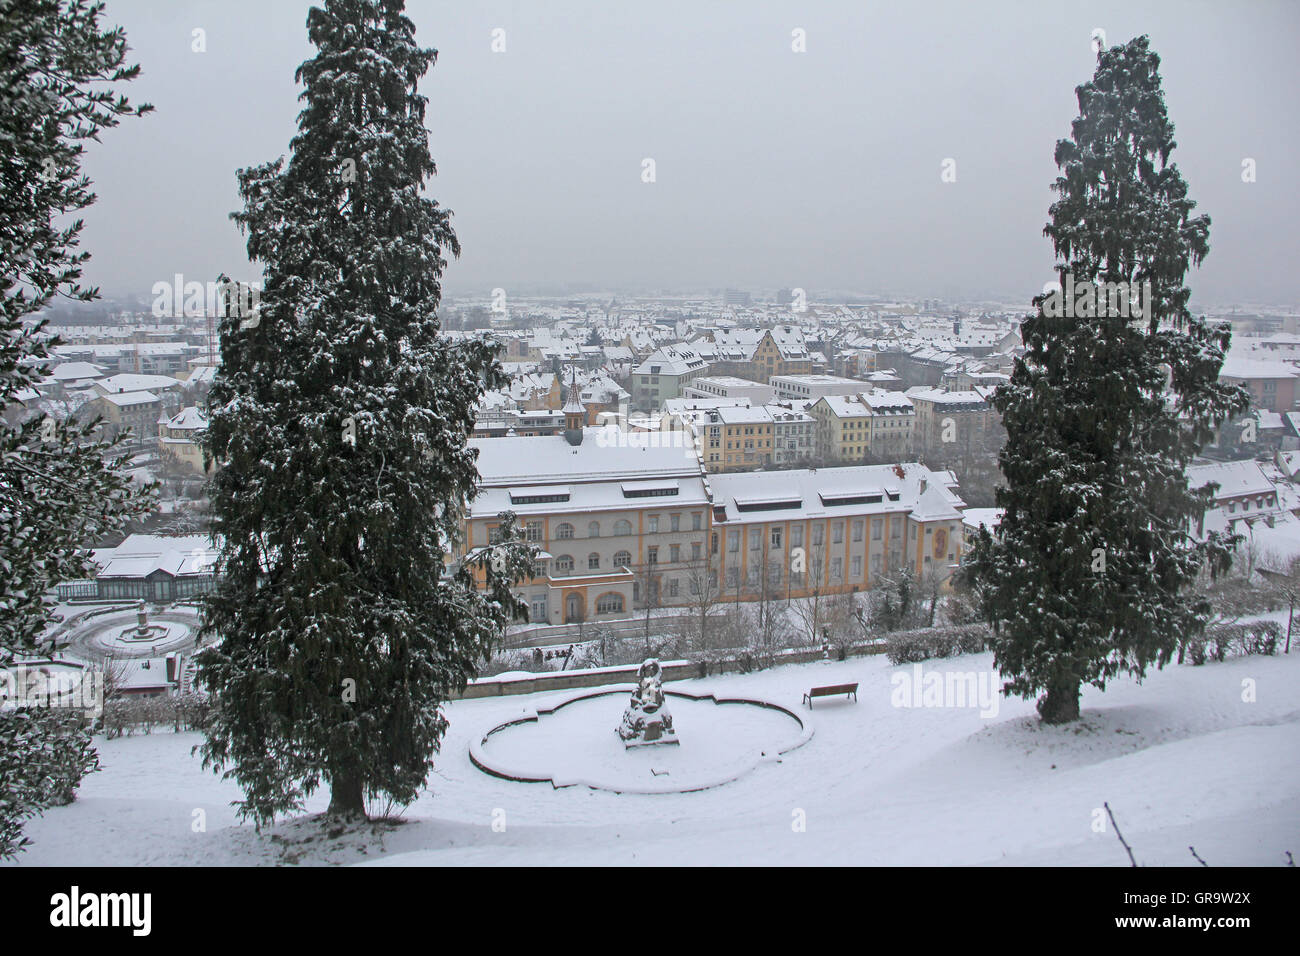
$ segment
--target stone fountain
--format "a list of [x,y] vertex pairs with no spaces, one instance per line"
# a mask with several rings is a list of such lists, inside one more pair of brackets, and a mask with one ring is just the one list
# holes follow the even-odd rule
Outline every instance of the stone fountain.
[[131,642],[147,642],[161,640],[169,635],[169,628],[162,624],[149,624],[147,610],[144,601],[140,601],[137,607],[137,625],[133,628],[129,627],[122,630],[119,635],[119,640]]

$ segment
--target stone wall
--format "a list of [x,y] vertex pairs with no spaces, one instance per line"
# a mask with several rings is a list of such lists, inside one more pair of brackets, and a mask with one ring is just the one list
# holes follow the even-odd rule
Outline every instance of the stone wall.
[[[470,682],[458,699],[472,699],[497,696],[505,696],[635,682],[639,664],[562,672],[549,672],[517,677],[499,676]],[[752,664],[739,658],[705,662],[679,661],[661,662],[664,681],[672,681],[720,674],[755,670]],[[819,648],[785,650],[776,654],[776,665],[807,663],[823,659],[823,651]],[[847,656],[883,654],[886,648],[884,642],[855,644],[847,647]],[[830,657],[837,660],[838,654],[833,649]]]

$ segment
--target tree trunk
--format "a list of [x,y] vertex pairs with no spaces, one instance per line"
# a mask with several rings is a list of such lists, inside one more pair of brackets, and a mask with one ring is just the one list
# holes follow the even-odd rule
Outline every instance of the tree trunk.
[[327,813],[332,816],[348,819],[364,819],[366,815],[365,809],[364,790],[360,777],[348,775],[349,776],[337,776],[331,780],[331,800]]
[[1289,613],[1285,649],[1284,653],[1289,654],[1289,650],[1291,642],[1292,626],[1295,613],[1295,598],[1294,594],[1289,594]]
[[1071,722],[1078,719],[1080,715],[1079,701],[1081,688],[1078,681],[1066,678],[1048,686],[1046,694],[1039,700],[1037,708],[1043,722],[1049,724],[1061,724]]

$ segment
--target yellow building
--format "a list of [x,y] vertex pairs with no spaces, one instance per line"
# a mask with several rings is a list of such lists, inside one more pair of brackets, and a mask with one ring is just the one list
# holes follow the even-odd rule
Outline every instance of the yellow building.
[[197,407],[191,405],[170,418],[162,417],[158,423],[159,452],[161,456],[182,469],[196,473],[205,472],[202,450],[196,440],[198,434],[209,426],[207,419]]
[[111,439],[130,429],[132,450],[140,450],[155,445],[158,419],[162,409],[161,401],[154,393],[147,391],[134,391],[102,395],[86,404],[79,416],[90,417],[101,416],[103,420],[100,427],[105,437]]
[[711,546],[723,600],[787,599],[869,590],[884,575],[908,567],[921,579],[932,573],[946,581],[960,561],[963,547],[961,507],[951,476],[910,464],[722,475],[710,479],[713,500]]
[[582,428],[580,404],[564,436],[475,439],[469,444],[477,449],[481,491],[469,506],[460,551],[464,554],[496,543],[501,512],[512,511],[527,540],[540,548],[536,574],[515,589],[528,605],[532,622],[556,624],[630,617],[636,605],[686,603],[690,568],[703,560],[707,537],[709,498],[698,456],[688,432],[627,432],[614,427]]
[[909,399],[901,393],[874,389],[855,396],[824,396],[808,408],[808,414],[816,420],[816,455],[825,463],[845,463],[873,461],[903,460],[912,456],[915,412]]
[[752,369],[754,373],[751,377],[760,382],[768,382],[772,376],[779,376],[812,373],[812,359],[803,338],[802,330],[786,326],[766,330],[759,342],[751,360]]
[[745,329],[719,330],[713,333],[717,354],[711,374],[734,376],[766,384],[773,375],[807,374],[812,372],[812,358],[800,328],[792,326],[780,326],[770,329]]
[[871,442],[872,410],[856,396],[824,396],[808,408],[808,414],[815,419],[815,455],[825,463],[847,463],[864,461]]
[[951,473],[932,471],[917,463],[704,475],[688,432],[638,432],[581,427],[568,429],[566,436],[475,439],[482,490],[469,506],[457,554],[472,553],[498,542],[502,512],[512,511],[527,540],[539,548],[535,575],[516,586],[533,622],[559,624],[627,618],[646,606],[686,608],[711,592],[714,600],[736,601],[846,594],[875,587],[881,576],[909,566],[920,579],[933,572],[946,581],[962,556],[961,502]]
[[774,422],[771,414],[766,408],[737,405],[709,409],[700,416],[696,427],[700,436],[701,455],[706,469],[711,473],[754,469],[771,462],[774,449]]

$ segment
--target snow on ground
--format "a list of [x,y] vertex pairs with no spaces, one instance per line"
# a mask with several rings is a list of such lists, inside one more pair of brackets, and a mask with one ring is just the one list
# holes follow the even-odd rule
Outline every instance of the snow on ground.
[[[164,733],[98,742],[104,770],[87,778],[74,805],[50,810],[26,828],[33,843],[17,865],[102,865],[380,862],[399,865],[716,864],[1032,864],[1128,865],[1111,828],[1094,831],[1106,800],[1143,865],[1190,865],[1189,844],[1211,865],[1282,865],[1285,850],[1300,853],[1300,652],[1288,656],[1239,658],[1200,667],[1172,665],[1142,682],[1117,681],[1104,693],[1086,688],[1082,722],[1057,729],[1039,725],[1031,702],[1002,699],[996,717],[982,719],[977,708],[895,708],[891,675],[913,673],[911,666],[893,667],[882,657],[784,667],[758,673],[671,683],[669,689],[762,697],[795,709],[808,686],[859,681],[859,703],[820,698],[811,712],[814,738],[778,763],[764,763],[730,785],[697,793],[637,795],[509,782],[481,773],[467,759],[469,742],[504,721],[582,691],[454,702],[447,709],[451,726],[427,790],[403,815],[403,821],[326,832],[317,820],[301,817],[257,834],[251,825],[238,825],[230,804],[239,788],[203,770],[190,751],[201,735]],[[990,653],[925,663],[926,671],[988,671]],[[1256,703],[1242,701],[1245,680],[1255,681]],[[307,810],[323,811],[329,797],[318,792]],[[206,813],[206,829],[196,833],[196,810]],[[683,726],[681,748],[692,746]]]

